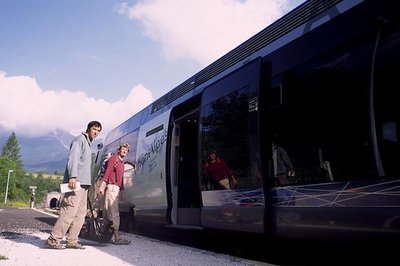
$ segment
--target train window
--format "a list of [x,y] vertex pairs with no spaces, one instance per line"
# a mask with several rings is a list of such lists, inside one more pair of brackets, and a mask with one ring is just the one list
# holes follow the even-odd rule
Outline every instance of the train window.
[[[387,42],[381,41],[380,47],[376,58],[375,73],[374,80],[373,95],[375,126],[376,131],[377,157],[381,164],[381,170],[380,174],[391,177],[400,177],[400,168],[398,167],[400,155],[400,105],[398,104],[397,87],[398,79],[396,75],[393,75],[390,69],[400,69],[400,58],[397,46],[391,45],[391,41]],[[398,44],[400,37],[396,36]]]
[[277,84],[279,85],[273,87],[269,90],[266,92],[268,93],[267,98],[267,104],[269,108],[277,107],[281,105],[282,103],[282,86],[281,84]]
[[116,142],[111,143],[106,146],[104,151],[102,160],[104,160],[108,155],[109,154],[116,154],[118,147],[120,142],[118,141],[114,141]]
[[[259,91],[261,60],[258,58],[245,65],[240,69],[221,79],[205,89],[202,96],[202,108],[200,112],[200,121],[201,143],[199,150],[201,154],[198,159],[202,161],[203,174],[205,172],[203,167],[206,165],[208,151],[215,150],[218,154],[227,164],[237,181],[236,185],[232,183],[237,189],[248,188],[258,188],[262,187],[260,166],[258,137]],[[216,186],[212,187],[206,176],[202,175],[202,189],[215,189]]]
[[[230,169],[237,179],[239,188],[252,187],[249,168],[249,99],[248,95],[249,91],[248,86],[219,98],[203,107],[202,120],[203,163],[207,161],[207,152],[214,149],[218,154],[227,164]],[[213,181],[204,176],[203,187],[214,190],[216,186]]]
[[[268,114],[264,116],[267,120],[262,122],[269,125],[270,139],[279,138],[279,143],[285,150],[291,162],[294,173],[287,176],[283,183],[275,180],[274,185],[291,185],[350,180],[368,179],[374,177],[374,167],[369,115],[368,80],[369,65],[363,54],[369,53],[365,47],[358,50],[353,50],[349,53],[340,53],[328,55],[320,61],[313,61],[287,73],[274,77],[272,84],[282,84],[282,94],[285,99],[279,107],[266,110]],[[269,164],[271,168],[271,178],[277,179],[272,173],[276,172],[277,164],[273,162],[274,156],[272,151]],[[385,126],[386,136],[393,138],[393,126],[389,122]]]
[[124,160],[126,162],[135,163],[137,144],[139,132],[139,129],[138,129],[134,131],[133,131],[121,138],[121,143],[128,143],[130,146],[130,150]]

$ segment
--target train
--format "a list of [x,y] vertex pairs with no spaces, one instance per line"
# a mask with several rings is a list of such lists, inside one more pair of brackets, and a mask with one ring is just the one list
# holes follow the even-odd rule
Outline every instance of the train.
[[[400,129],[400,107],[397,94],[398,82],[396,71],[400,70],[400,19],[398,2],[386,0],[310,0],[303,3],[200,71],[189,78],[110,131],[99,148],[95,163],[95,174],[109,153],[115,153],[120,143],[129,143],[131,148],[124,160],[126,164],[124,179],[126,201],[120,203],[121,218],[137,223],[184,230],[220,230],[227,232],[297,238],[333,239],[338,238],[399,238],[400,230]],[[225,189],[218,188],[210,175],[204,174],[211,150],[224,161],[238,182]],[[285,172],[279,173],[282,155],[276,148],[278,144],[291,166]],[[92,182],[99,182],[95,175]]]

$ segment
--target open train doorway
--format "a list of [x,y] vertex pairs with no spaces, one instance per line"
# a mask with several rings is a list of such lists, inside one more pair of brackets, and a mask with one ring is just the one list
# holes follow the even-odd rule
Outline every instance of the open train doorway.
[[172,180],[171,184],[172,198],[172,209],[171,216],[172,226],[181,227],[196,227],[200,226],[201,197],[199,177],[198,156],[198,147],[199,109],[192,109],[185,112],[179,110],[175,110],[172,115],[172,121],[173,129],[171,151],[171,174]]

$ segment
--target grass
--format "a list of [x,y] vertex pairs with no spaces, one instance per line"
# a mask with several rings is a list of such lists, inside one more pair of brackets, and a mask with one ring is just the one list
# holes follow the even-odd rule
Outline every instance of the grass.
[[[44,178],[56,180],[61,180],[63,179],[63,175],[49,174],[45,173],[41,173],[42,177]],[[37,178],[39,174],[40,173],[29,173],[35,178]]]
[[0,203],[0,209],[9,208],[28,208],[30,203],[21,201],[16,201],[10,200],[12,201],[7,201],[6,205],[5,203],[4,205],[4,201]]

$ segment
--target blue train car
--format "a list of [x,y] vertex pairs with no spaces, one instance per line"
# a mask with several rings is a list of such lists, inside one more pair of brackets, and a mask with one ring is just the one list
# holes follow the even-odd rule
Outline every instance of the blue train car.
[[[332,239],[338,237],[398,237],[400,232],[400,129],[400,106],[397,102],[398,76],[393,74],[400,69],[400,10],[397,1],[381,0],[311,0],[304,3],[155,101],[111,131],[107,136],[96,162],[98,168],[108,152],[115,152],[120,143],[130,143],[131,150],[126,160],[125,182],[127,201],[121,203],[121,210],[133,214],[136,222],[186,229],[213,229],[287,237]],[[210,176],[204,174],[204,167],[210,150],[215,150],[226,163],[238,181],[229,189],[218,189]],[[282,172],[282,160],[289,161],[289,166]]]

